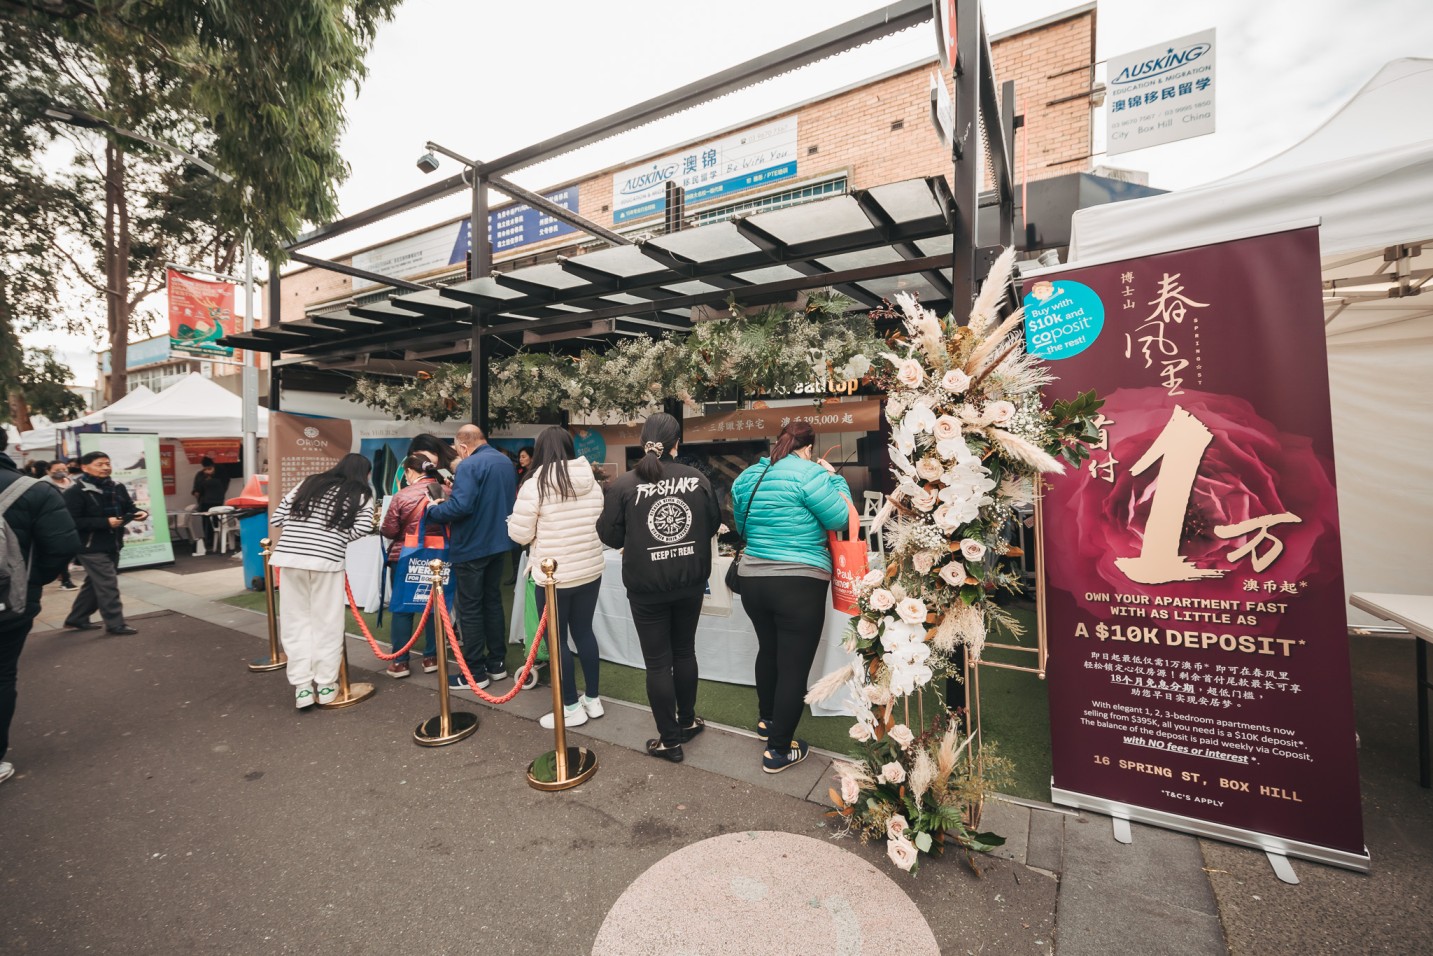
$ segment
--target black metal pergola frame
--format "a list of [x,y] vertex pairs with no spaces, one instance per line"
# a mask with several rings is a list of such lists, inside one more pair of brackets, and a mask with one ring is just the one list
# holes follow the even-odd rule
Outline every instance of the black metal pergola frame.
[[[931,0],[900,1],[681,88],[484,164],[472,161],[464,172],[303,235],[288,247],[296,261],[387,284],[397,290],[387,303],[351,307],[228,337],[225,344],[294,358],[272,362],[271,406],[277,402],[279,370],[297,364],[338,365],[368,358],[468,358],[473,368],[473,421],[487,428],[488,357],[499,341],[510,346],[690,329],[692,308],[721,305],[733,296],[746,306],[786,301],[805,289],[831,286],[868,308],[880,304],[884,280],[907,278],[921,286],[925,304],[963,310],[994,255],[1014,239],[1015,194],[1009,147],[1016,126],[1012,83],[997,93],[979,0],[959,2],[952,153],[954,189],[940,176],[857,190],[849,194],[578,255],[551,263],[493,275],[490,249],[483,239],[489,183],[524,200],[533,196],[502,179],[507,174],[934,18]],[[303,254],[296,251],[377,222],[393,214],[471,188],[473,253],[467,281],[438,290]],[[997,207],[998,246],[978,246],[981,205]],[[548,213],[591,234],[601,228],[557,206]],[[685,255],[682,251],[709,238],[720,251],[708,256]],[[984,197],[978,192],[983,164],[992,172],[994,189]],[[271,281],[268,313],[279,315],[280,283]]]

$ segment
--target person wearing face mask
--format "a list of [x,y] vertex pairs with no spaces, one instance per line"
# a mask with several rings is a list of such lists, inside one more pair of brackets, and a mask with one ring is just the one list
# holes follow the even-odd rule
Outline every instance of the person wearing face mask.
[[147,512],[137,510],[125,486],[111,479],[112,464],[108,454],[95,450],[80,457],[81,476],[63,496],[81,538],[79,560],[86,573],[86,578],[64,622],[65,627],[76,630],[91,630],[99,626],[91,621],[92,614],[98,610],[110,635],[131,635],[139,632],[125,622],[118,581],[118,561],[127,523],[148,517]]

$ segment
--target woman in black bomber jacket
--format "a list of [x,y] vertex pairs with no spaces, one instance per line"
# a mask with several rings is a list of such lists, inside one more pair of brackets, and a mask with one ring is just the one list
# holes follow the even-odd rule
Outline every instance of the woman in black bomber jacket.
[[660,413],[649,417],[641,431],[644,459],[610,485],[596,530],[606,546],[623,549],[623,578],[645,662],[647,693],[660,737],[646,742],[648,754],[676,763],[683,759],[682,745],[704,730],[704,722],[694,714],[699,672],[695,652],[695,636],[712,563],[711,542],[720,518],[709,481],[698,470],[663,459],[675,455],[680,438],[680,425],[674,417]]

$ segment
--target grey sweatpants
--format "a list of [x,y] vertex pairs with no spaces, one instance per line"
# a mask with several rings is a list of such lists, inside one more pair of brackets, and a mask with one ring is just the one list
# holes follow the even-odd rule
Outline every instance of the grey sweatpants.
[[86,579],[78,593],[65,622],[68,627],[88,623],[95,610],[99,610],[107,629],[113,630],[126,626],[117,578],[117,554],[94,553],[78,555],[78,559],[86,573]]

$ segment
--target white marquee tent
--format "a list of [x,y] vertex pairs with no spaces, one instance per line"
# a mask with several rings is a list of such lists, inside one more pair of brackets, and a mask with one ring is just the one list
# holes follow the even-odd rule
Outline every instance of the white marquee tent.
[[148,403],[157,394],[141,384],[112,405],[73,420],[50,424],[20,434],[21,446],[25,452],[43,457],[53,454],[58,435],[61,431],[104,423],[108,413],[130,407],[135,407]]
[[[1433,271],[1433,118],[1420,104],[1433,103],[1433,59],[1400,59],[1388,64],[1327,122],[1291,148],[1243,172],[1197,188],[1083,210],[1075,214],[1070,254],[1073,264],[1126,258],[1265,232],[1302,221],[1321,219],[1320,237],[1346,590],[1427,594],[1433,534],[1433,284],[1420,296]],[[1349,608],[1353,623],[1380,623],[1359,611]]]
[[[190,374],[142,403],[126,404],[117,403],[103,410],[107,431],[153,433],[168,439],[236,437],[242,436],[242,398],[196,372]],[[268,410],[260,407],[258,411],[257,435],[262,438],[268,435]]]

